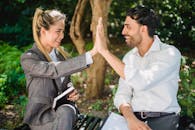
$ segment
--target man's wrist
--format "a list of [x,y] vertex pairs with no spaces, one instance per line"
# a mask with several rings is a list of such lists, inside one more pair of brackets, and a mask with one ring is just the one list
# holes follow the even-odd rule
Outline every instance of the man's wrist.
[[127,121],[131,121],[136,119],[134,114],[132,110],[130,105],[128,104],[123,104],[120,106],[120,110],[123,115],[126,119]]

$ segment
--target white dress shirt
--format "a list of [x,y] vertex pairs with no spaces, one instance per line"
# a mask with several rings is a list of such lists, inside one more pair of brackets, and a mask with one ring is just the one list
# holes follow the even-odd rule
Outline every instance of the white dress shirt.
[[121,78],[119,80],[118,90],[117,91],[114,99],[114,103],[117,108],[123,103],[127,103],[131,104],[134,112],[148,111],[149,112],[180,112],[180,107],[177,100],[178,83],[179,77],[180,63],[181,55],[178,49],[173,46],[166,44],[162,43],[158,37],[159,36],[154,36],[154,41],[151,47],[146,54],[142,58],[139,54],[137,48],[135,48],[130,51],[124,56],[123,61],[125,64],[124,72],[125,76],[125,80]]

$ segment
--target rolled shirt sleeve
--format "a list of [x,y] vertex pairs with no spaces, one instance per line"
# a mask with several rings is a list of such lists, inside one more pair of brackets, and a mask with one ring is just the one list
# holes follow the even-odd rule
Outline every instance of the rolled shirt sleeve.
[[131,104],[132,92],[133,94],[132,90],[133,91],[131,87],[129,86],[128,85],[121,77],[119,80],[118,89],[115,95],[114,100],[114,104],[119,111],[120,104],[121,105],[125,103]]

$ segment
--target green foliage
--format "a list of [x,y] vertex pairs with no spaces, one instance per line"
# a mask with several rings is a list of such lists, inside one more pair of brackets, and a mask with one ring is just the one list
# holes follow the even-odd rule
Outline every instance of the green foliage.
[[0,77],[0,107],[3,107],[5,103],[6,104],[8,102],[8,98],[6,96],[5,92],[7,79],[7,75],[5,75],[1,74]]
[[111,37],[121,37],[121,31],[123,26],[123,22],[125,19],[126,11],[130,8],[140,4],[146,6],[155,10],[159,15],[161,19],[161,23],[157,33],[161,37],[163,41],[169,44],[175,44],[176,46],[186,50],[190,49],[190,47],[194,48],[195,40],[195,31],[194,22],[193,18],[195,14],[192,10],[195,10],[195,2],[191,0],[184,0],[186,1],[180,0],[166,0],[162,1],[156,0],[149,1],[143,0],[131,1],[113,0],[113,1],[110,8],[108,27],[109,35]]
[[19,111],[19,117],[22,118],[24,117],[25,109],[28,99],[26,95],[21,95],[21,97],[20,95],[18,99],[17,97],[14,101],[14,106],[16,107],[16,111]]
[[195,68],[193,63],[194,61],[186,57],[182,57],[180,76],[181,81],[180,82],[180,86],[178,95],[178,99],[182,109],[181,114],[183,115],[187,115],[191,117],[194,117],[195,115],[195,105],[194,107],[195,101],[195,72]]
[[[184,0],[186,1],[178,0],[166,0],[162,1],[156,0],[149,1],[139,0],[135,1],[113,0],[109,11],[108,26],[108,32],[110,37],[116,37],[122,39],[121,31],[123,26],[123,22],[125,18],[126,12],[127,9],[141,4],[152,8],[159,14],[161,18],[161,22],[160,27],[157,32],[165,43],[174,44],[178,47],[180,47],[183,49],[188,50],[192,47],[194,47],[195,35],[195,29],[193,19],[195,13],[191,10],[195,10],[195,2],[191,0]],[[45,9],[54,9],[52,8],[58,9],[67,14],[68,18],[66,26],[65,35],[65,40],[70,39],[69,35],[69,30],[70,24],[77,2],[72,0],[67,0],[49,1],[45,0],[33,2],[25,0],[17,0],[13,1],[1,1],[0,4],[1,8],[0,17],[3,18],[0,22],[0,39],[5,41],[12,45],[24,46],[28,43],[32,43],[33,41],[31,25],[32,23],[32,19],[34,12],[37,7],[41,7]],[[89,28],[90,20],[90,13],[84,13],[87,15],[82,24],[86,24],[88,25],[82,26],[82,30],[88,27],[84,32],[90,32]]]
[[[193,22],[192,18],[193,18],[191,9],[192,10],[194,10],[194,8],[193,3],[189,0],[184,1],[178,0],[176,1],[166,0],[162,2],[159,1],[158,3],[157,1],[152,4],[150,4],[151,8],[154,8],[159,14],[161,18],[161,22],[160,27],[158,31],[158,34],[163,38],[162,40],[170,44],[176,44],[176,46],[180,47],[184,47],[189,49],[189,46],[193,47],[194,42],[193,38],[194,40],[195,31],[193,26]],[[144,3],[148,4],[150,3],[146,2]],[[184,43],[188,43],[188,45],[187,45]]]
[[88,51],[92,49],[93,47],[93,43],[91,42],[87,42],[86,46],[85,47],[86,50]]
[[0,76],[1,80],[0,87],[0,98],[1,102],[0,106],[3,107],[9,101],[13,101],[10,99],[17,97],[18,95],[19,94],[24,92],[25,90],[25,86],[24,88],[25,82],[25,78],[22,70],[20,64],[20,59],[21,51],[19,50],[15,47],[9,46],[9,45],[2,42],[0,44],[0,58],[1,56],[0,63]]
[[118,79],[119,77],[113,69],[111,68],[112,69],[107,69],[106,72],[105,80],[104,81],[105,85],[109,85],[116,84],[118,83]]
[[92,109],[95,110],[99,111],[102,110],[103,106],[102,107],[103,102],[101,100],[96,100],[98,101],[91,105]]
[[82,85],[85,81],[87,77],[86,75],[87,75],[85,71],[81,71],[83,72],[78,72],[71,75],[71,80],[74,85],[74,86],[78,86]]
[[65,51],[66,51],[73,57],[77,56],[78,54],[78,53],[75,47],[72,43],[66,43],[61,45],[63,46]]
[[116,112],[117,114],[118,111],[116,107],[114,105],[114,101],[113,103],[114,97],[115,95],[118,87],[117,86],[116,84],[111,90],[111,95],[112,99],[111,97],[110,100],[108,102],[108,110],[109,112],[113,111],[111,112]]
[[16,0],[20,3],[23,3],[27,0]]
[[[17,0],[13,0],[15,1],[0,1],[0,6],[2,7],[0,10],[0,17],[3,18],[0,22],[0,39],[5,41],[12,45],[16,45],[20,47],[24,46],[28,43],[32,43],[33,42],[32,29],[31,24],[32,26],[32,18],[37,7],[41,7],[44,9],[58,9],[63,12],[66,13],[68,18],[67,23],[71,20],[77,1],[67,0],[49,1],[47,0],[37,1]],[[65,32],[65,36],[68,36],[69,30],[69,24],[67,24]]]

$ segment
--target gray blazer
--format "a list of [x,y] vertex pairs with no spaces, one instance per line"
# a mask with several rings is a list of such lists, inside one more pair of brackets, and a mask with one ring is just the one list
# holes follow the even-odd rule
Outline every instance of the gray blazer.
[[[61,92],[66,89],[67,85],[70,81],[70,76],[71,74],[82,70],[88,67],[86,63],[86,59],[85,54],[77,57],[65,60],[60,53],[56,53],[57,57],[60,62],[56,64],[47,61],[45,57],[40,51],[34,43],[33,47],[26,52],[21,56],[21,64],[25,74],[26,80],[26,86],[28,94],[28,103],[27,103],[25,116],[23,122],[28,124],[31,125],[43,125],[47,123],[51,122],[55,119],[56,115],[55,110],[52,109],[52,107],[53,99],[57,96],[59,92]],[[62,83],[60,77],[65,77],[64,81]]]

